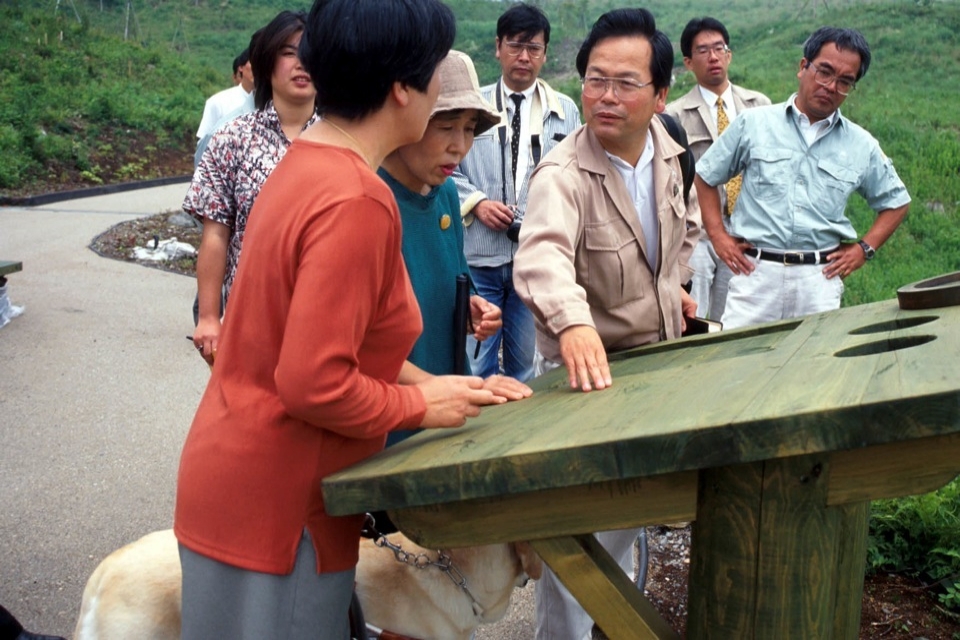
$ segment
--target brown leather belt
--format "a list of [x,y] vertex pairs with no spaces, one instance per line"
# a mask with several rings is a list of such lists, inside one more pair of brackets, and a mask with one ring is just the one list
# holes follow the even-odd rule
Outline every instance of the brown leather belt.
[[826,256],[835,251],[839,247],[835,247],[831,249],[820,251],[786,251],[784,252],[772,250],[755,248],[750,248],[743,251],[745,255],[758,258],[759,260],[773,262],[786,265],[813,265],[825,263],[827,262]]

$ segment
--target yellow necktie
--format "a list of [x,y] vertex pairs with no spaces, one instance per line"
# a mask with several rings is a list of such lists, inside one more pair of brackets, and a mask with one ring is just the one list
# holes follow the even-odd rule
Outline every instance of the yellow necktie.
[[[737,175],[725,184],[725,189],[727,197],[725,211],[728,216],[733,213],[735,204],[740,192],[742,183],[742,175]],[[716,104],[717,108],[717,125],[718,133],[722,134],[729,124],[729,120],[724,108],[722,98],[718,97]]]

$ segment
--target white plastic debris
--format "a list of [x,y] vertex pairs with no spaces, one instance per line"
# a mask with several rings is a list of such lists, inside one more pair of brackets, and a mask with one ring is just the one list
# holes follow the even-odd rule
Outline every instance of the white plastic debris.
[[10,302],[7,289],[7,285],[0,286],[0,328],[9,323],[12,319],[17,317],[23,313],[25,307],[14,305]]
[[165,240],[157,241],[155,248],[134,247],[133,252],[133,257],[138,260],[153,261],[158,262],[175,260],[182,257],[192,256],[196,254],[196,249],[191,245],[184,242],[179,242],[176,237]]

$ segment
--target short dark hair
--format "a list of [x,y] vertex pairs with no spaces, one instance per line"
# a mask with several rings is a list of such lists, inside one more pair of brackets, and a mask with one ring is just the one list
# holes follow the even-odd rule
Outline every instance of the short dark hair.
[[382,107],[394,83],[398,82],[425,93],[437,67],[452,47],[456,33],[455,18],[450,9],[439,0],[316,0],[310,12],[300,47],[300,58],[316,87],[318,110],[323,114],[335,115],[351,120],[363,118]]
[[858,54],[860,58],[860,65],[856,79],[859,80],[866,74],[871,62],[871,55],[868,43],[862,33],[855,29],[831,27],[821,27],[808,37],[804,44],[803,56],[808,62],[812,62],[826,43],[833,43],[838,49],[852,51]]
[[551,26],[547,17],[541,9],[535,6],[524,3],[516,3],[499,17],[497,24],[497,38],[502,41],[505,37],[519,36],[521,41],[527,41],[535,37],[538,33],[543,32],[545,45],[549,43]]
[[258,110],[263,110],[272,98],[272,86],[270,80],[278,57],[282,48],[291,37],[304,29],[306,21],[306,14],[301,11],[295,11],[283,10],[275,18],[258,32],[253,41],[250,59],[255,82],[254,95],[254,104]]
[[725,44],[729,45],[730,41],[728,32],[724,25],[718,20],[712,17],[705,16],[700,18],[695,18],[689,21],[685,27],[681,35],[680,46],[683,57],[688,58],[692,58],[692,44],[697,35],[705,31],[713,31],[721,34]]
[[233,63],[233,72],[235,76],[243,65],[244,66],[249,60],[249,48],[245,48],[239,55],[234,58]]
[[669,38],[662,32],[656,29],[655,17],[645,8],[625,8],[610,11],[600,16],[582,44],[576,58],[576,66],[581,78],[585,75],[590,55],[594,47],[601,41],[608,38],[638,36],[646,38],[651,46],[652,52],[650,65],[653,87],[658,90],[669,87],[672,75],[674,53]]

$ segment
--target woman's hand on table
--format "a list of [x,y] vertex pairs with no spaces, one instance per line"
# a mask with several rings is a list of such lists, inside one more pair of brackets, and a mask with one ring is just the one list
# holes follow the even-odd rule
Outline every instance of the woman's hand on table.
[[496,396],[504,398],[508,401],[514,401],[523,399],[531,396],[533,392],[530,387],[514,378],[498,374],[489,377],[484,380],[484,388],[490,390]]
[[471,376],[435,376],[416,384],[423,394],[427,408],[420,426],[426,428],[458,427],[464,425],[467,418],[479,415],[481,406],[506,403],[507,399],[484,387],[483,379]]

